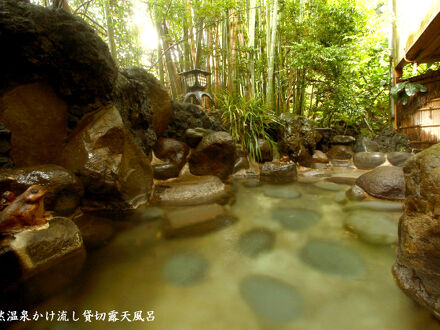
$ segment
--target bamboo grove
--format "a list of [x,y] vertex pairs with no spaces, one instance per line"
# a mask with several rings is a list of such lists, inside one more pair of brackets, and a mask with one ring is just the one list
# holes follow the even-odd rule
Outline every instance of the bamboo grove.
[[274,115],[288,112],[309,117],[326,125],[335,120],[341,120],[354,123],[367,122],[378,128],[389,120],[389,53],[386,28],[390,22],[384,0],[369,1],[339,0],[144,0],[145,16],[152,22],[159,37],[156,49],[143,51],[136,28],[129,18],[133,15],[135,1],[109,0],[69,0],[73,13],[85,19],[108,43],[113,56],[120,67],[133,65],[142,66],[157,76],[169,90],[173,98],[181,99],[186,91],[179,73],[196,67],[211,72],[208,83],[209,91],[216,97],[216,104],[224,105],[225,101],[247,104],[259,104]]

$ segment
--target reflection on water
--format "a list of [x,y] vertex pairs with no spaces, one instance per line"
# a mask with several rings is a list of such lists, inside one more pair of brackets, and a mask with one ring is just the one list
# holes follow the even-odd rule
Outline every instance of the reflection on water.
[[[334,196],[339,192],[304,184],[297,183],[288,186],[288,194],[271,189],[269,194],[266,186],[251,188],[240,186],[236,202],[230,209],[239,219],[235,224],[205,236],[168,240],[161,239],[159,221],[142,224],[123,233],[107,246],[89,256],[86,270],[80,279],[68,290],[39,306],[37,310],[73,310],[80,314],[85,310],[108,312],[112,310],[133,312],[154,310],[156,319],[152,322],[119,322],[115,324],[104,321],[65,323],[33,323],[32,328],[71,329],[143,328],[148,329],[229,329],[292,329],[305,330],[324,329],[397,330],[440,329],[438,323],[424,310],[417,306],[398,289],[392,278],[391,269],[396,253],[396,246],[368,244],[344,227],[344,222],[351,208],[334,202]],[[386,212],[387,216],[397,225],[400,212]],[[303,219],[309,219],[310,224],[305,224]]]

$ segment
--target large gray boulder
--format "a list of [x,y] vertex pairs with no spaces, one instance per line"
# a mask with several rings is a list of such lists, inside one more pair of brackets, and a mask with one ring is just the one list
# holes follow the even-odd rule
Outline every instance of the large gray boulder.
[[405,165],[404,169],[407,192],[407,197],[405,201],[405,210],[399,222],[399,244],[398,255],[393,270],[394,277],[400,288],[410,297],[433,313],[435,317],[440,318],[440,306],[438,302],[440,298],[440,219],[439,215],[440,187],[440,143],[421,152],[408,160]]

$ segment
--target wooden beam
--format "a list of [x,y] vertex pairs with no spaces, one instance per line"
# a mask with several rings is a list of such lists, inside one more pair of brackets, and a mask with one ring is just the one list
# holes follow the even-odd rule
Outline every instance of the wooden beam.
[[[406,59],[410,62],[417,62],[419,63],[428,61],[422,58],[421,54],[428,48],[433,49],[438,49],[440,46],[440,40],[439,36],[440,26],[440,11],[434,18],[417,40],[406,52]],[[436,56],[431,56],[434,54],[430,54],[429,61],[436,61],[440,60],[440,54],[436,54]]]

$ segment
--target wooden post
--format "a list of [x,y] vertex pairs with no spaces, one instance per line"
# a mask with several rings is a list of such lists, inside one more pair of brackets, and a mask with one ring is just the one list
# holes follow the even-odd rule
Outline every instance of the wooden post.
[[[396,85],[399,81],[403,74],[403,70],[401,66],[399,64],[394,70],[394,85]],[[399,130],[398,123],[398,111],[397,102],[394,102],[393,111],[394,109],[394,128],[397,130]]]

